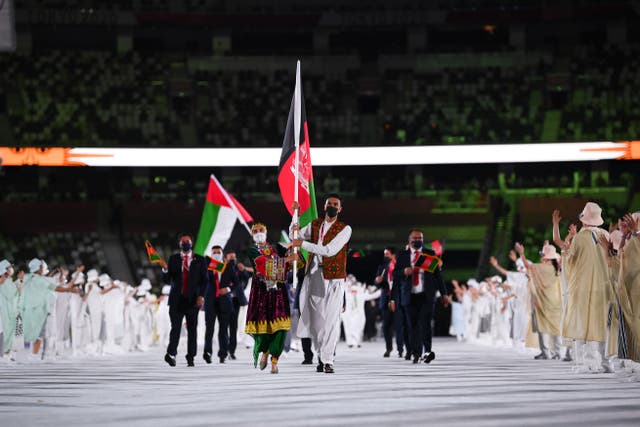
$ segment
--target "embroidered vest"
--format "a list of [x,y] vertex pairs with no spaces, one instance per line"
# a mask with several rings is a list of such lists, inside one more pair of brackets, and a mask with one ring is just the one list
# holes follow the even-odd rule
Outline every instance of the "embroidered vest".
[[[323,271],[323,278],[329,280],[346,278],[347,244],[345,244],[339,251],[337,254],[332,257],[323,257],[322,265]],[[326,233],[322,242],[323,246],[327,244],[341,231],[346,227],[346,224],[340,221],[336,220]],[[320,229],[324,221],[324,218],[319,218],[312,221],[311,226],[311,243],[317,243],[320,235]]]

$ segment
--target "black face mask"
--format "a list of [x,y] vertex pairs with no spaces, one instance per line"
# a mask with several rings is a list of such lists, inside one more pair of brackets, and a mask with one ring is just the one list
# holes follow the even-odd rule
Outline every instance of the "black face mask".
[[325,209],[325,213],[331,218],[332,218],[336,217],[338,213],[338,208],[336,207],[330,206]]
[[187,252],[191,250],[192,248],[192,244],[188,242],[184,242],[180,244],[182,245],[180,246],[183,252]]
[[423,241],[421,240],[412,240],[411,245],[414,249],[418,249],[422,248],[423,244]]
[[391,258],[389,257],[384,257],[384,261],[385,263],[389,263],[391,260]]

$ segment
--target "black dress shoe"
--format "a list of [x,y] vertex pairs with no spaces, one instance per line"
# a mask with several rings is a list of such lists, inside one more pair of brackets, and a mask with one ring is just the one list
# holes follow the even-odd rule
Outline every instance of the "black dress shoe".
[[411,352],[407,352],[405,356],[405,360],[411,360]]
[[416,364],[419,362],[420,358],[420,356],[416,355],[414,355],[413,358],[413,362],[411,363]]
[[548,358],[548,356],[543,352],[541,352],[541,353],[535,356],[534,357],[535,360],[547,360]]
[[175,357],[170,355],[167,353],[164,358],[165,362],[169,364],[170,366],[175,367],[176,365],[176,361]]
[[304,359],[301,364],[304,365],[309,365],[313,364],[313,361],[310,359]]
[[423,362],[428,364],[429,363],[433,360],[435,359],[435,353],[433,352],[431,352],[427,354],[425,358],[424,356]]
[[319,373],[324,372],[324,369],[325,365],[321,362],[319,362],[317,366],[316,371]]
[[383,355],[384,358],[386,358],[390,357],[390,351],[387,350]]
[[398,351],[398,357],[401,358],[403,357],[403,353],[402,351]]
[[332,365],[330,364],[325,364],[324,367],[324,372],[327,373],[334,373],[334,369]]
[[235,354],[230,354],[229,357],[231,360],[236,360],[236,358]]
[[219,360],[220,363],[223,364],[225,363],[225,359],[227,358],[223,357],[220,357]]
[[207,353],[204,353],[203,356],[203,358],[207,364],[211,364],[212,363],[211,358],[211,354]]
[[194,365],[194,361],[193,357],[188,357],[188,356],[186,357],[187,361],[187,366],[189,367],[193,367]]

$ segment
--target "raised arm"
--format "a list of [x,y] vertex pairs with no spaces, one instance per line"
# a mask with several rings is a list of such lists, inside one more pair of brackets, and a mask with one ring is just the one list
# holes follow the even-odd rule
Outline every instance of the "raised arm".
[[326,245],[317,244],[304,240],[301,244],[302,249],[304,249],[312,253],[325,257],[330,257],[336,255],[341,250],[343,246],[347,244],[352,234],[352,230],[350,226],[347,226],[342,230]]
[[491,256],[490,258],[490,262],[494,269],[500,273],[501,274],[505,276],[508,274],[508,271],[504,268],[500,266],[497,260],[494,256]]

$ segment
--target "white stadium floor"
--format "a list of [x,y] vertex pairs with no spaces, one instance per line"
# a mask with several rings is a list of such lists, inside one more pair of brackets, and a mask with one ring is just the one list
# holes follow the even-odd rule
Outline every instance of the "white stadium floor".
[[533,361],[532,355],[459,343],[452,339],[436,339],[434,347],[437,357],[433,363],[415,365],[396,356],[384,360],[382,342],[366,343],[359,349],[347,349],[343,342],[339,345],[334,374],[315,373],[315,366],[301,365],[302,354],[293,352],[281,362],[278,376],[253,368],[249,349],[238,350],[238,360],[206,365],[199,354],[194,368],[187,368],[182,352],[178,357],[178,367],[170,368],[163,360],[163,349],[155,348],[147,353],[16,364],[0,363],[0,426],[165,426],[251,425],[255,426],[348,425],[454,425],[477,426],[516,425],[575,425],[586,426],[640,425],[640,383],[626,382],[612,374],[574,374],[566,361]]

